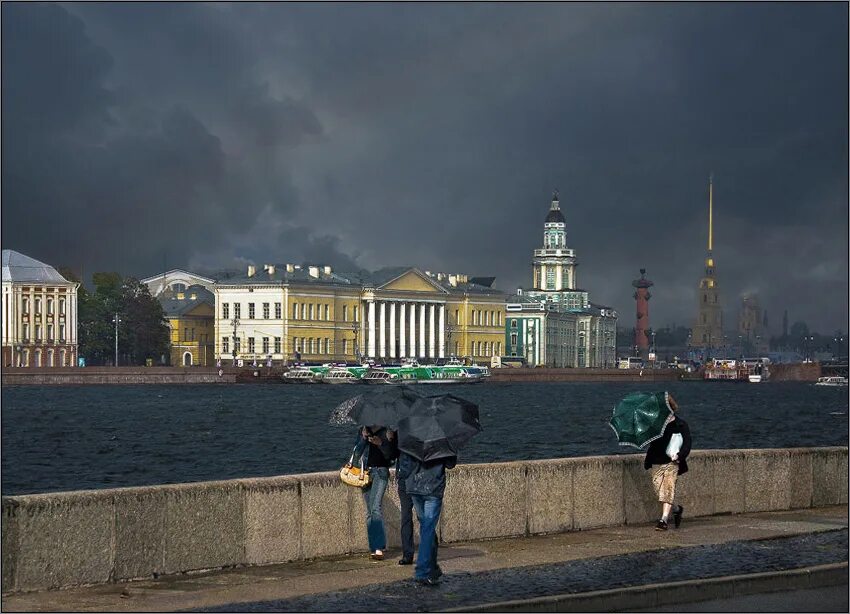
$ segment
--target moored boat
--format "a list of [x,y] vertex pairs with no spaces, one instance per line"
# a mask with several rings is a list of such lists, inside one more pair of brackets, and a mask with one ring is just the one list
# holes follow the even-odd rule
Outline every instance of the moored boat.
[[848,387],[848,378],[841,376],[828,376],[826,377],[820,377],[814,385],[823,386],[831,386]]
[[309,384],[318,382],[315,372],[309,369],[300,367],[296,367],[288,370],[287,372],[283,374],[282,378],[285,383],[300,384]]
[[337,385],[335,384],[350,384],[357,383],[361,380],[357,375],[348,369],[343,367],[333,367],[323,374],[319,380],[322,383]]

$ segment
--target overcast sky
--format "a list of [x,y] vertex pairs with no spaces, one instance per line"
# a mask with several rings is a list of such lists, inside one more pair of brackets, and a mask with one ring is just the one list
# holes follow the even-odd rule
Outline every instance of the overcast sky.
[[144,277],[171,267],[207,271],[267,262],[313,262],[343,268],[409,265],[423,269],[497,276],[496,285],[507,293],[531,284],[532,250],[542,244],[542,227],[554,187],[560,190],[569,244],[579,257],[578,281],[595,302],[617,307],[625,327],[635,319],[632,282],[644,266],[653,282],[650,324],[692,324],[707,241],[708,175],[715,176],[715,260],[727,318],[736,318],[742,292],[758,292],[775,332],[780,329],[783,310],[825,332],[848,328],[848,4],[844,3],[466,4],[38,4],[2,3],[2,243],[51,264]]

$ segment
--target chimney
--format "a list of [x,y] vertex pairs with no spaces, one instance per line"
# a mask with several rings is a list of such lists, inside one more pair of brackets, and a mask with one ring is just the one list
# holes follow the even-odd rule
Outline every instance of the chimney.
[[453,287],[457,287],[457,276],[455,275],[450,274],[448,277],[449,284]]
[[256,271],[256,266],[254,265],[248,265],[247,270],[247,275],[248,277],[252,277],[255,275]]
[[185,296],[183,292],[178,292],[177,295],[177,299],[180,300],[184,300],[185,298]]
[[319,267],[317,266],[311,266],[313,265],[309,266],[309,275],[314,278],[318,278],[319,276]]
[[267,269],[268,271],[269,276],[273,276],[275,273],[275,265],[271,264],[266,266],[269,268]]
[[437,273],[437,279],[438,281],[442,281],[444,277],[444,274],[442,273]]
[[193,291],[190,295],[190,300],[197,300],[197,294],[194,292]]
[[290,273],[294,272],[294,265],[287,263],[286,266],[286,270],[289,274]]
[[327,265],[323,267],[324,274],[327,275],[331,275],[332,271],[331,266],[327,266]]

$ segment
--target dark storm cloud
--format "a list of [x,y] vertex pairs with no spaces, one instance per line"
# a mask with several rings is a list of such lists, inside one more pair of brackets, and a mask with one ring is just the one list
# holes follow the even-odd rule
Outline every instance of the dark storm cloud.
[[247,262],[316,261],[347,269],[412,263],[424,268],[495,276],[504,290],[530,285],[531,251],[540,244],[551,188],[560,187],[570,246],[579,251],[579,282],[596,301],[617,307],[626,326],[633,315],[630,283],[644,265],[654,281],[651,322],[689,324],[705,251],[708,173],[715,172],[715,254],[728,317],[734,317],[741,292],[758,292],[777,324],[782,312],[830,328],[847,326],[847,7],[839,4],[569,4],[556,5],[334,4],[145,4],[15,5],[3,4],[3,243],[55,264],[85,262],[88,270],[114,268],[141,276],[168,265],[212,269]]

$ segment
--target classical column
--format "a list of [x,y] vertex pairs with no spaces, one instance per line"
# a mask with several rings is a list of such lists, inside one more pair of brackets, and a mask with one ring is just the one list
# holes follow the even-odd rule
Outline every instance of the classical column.
[[555,270],[555,276],[556,290],[562,290],[562,271],[563,267],[559,265]]
[[440,359],[445,357],[445,305],[440,305],[439,310],[439,342],[438,347],[439,355]]
[[409,308],[410,312],[409,317],[410,330],[409,331],[409,348],[408,355],[413,358],[417,358],[416,347],[416,303],[410,303]]
[[547,285],[546,284],[546,265],[541,265],[540,268],[540,289],[548,289]]
[[403,301],[400,305],[399,324],[400,328],[399,335],[400,348],[399,357],[406,357],[405,348],[405,332],[406,334],[405,325],[405,309],[406,305]]
[[371,359],[375,357],[376,344],[375,343],[375,305],[374,300],[368,300],[368,328],[369,332],[368,349],[368,355]]
[[389,327],[389,357],[394,358],[396,357],[396,330],[395,323],[396,315],[395,302],[390,302]]
[[435,305],[431,304],[429,307],[429,342],[428,353],[429,357],[434,358],[436,357],[435,346],[435,331],[436,327],[435,322]]
[[419,350],[417,355],[421,357],[426,357],[425,336],[425,304],[423,303],[418,304],[419,316]]
[[380,304],[379,315],[379,356],[383,358],[386,356],[386,309],[386,304],[383,300]]

